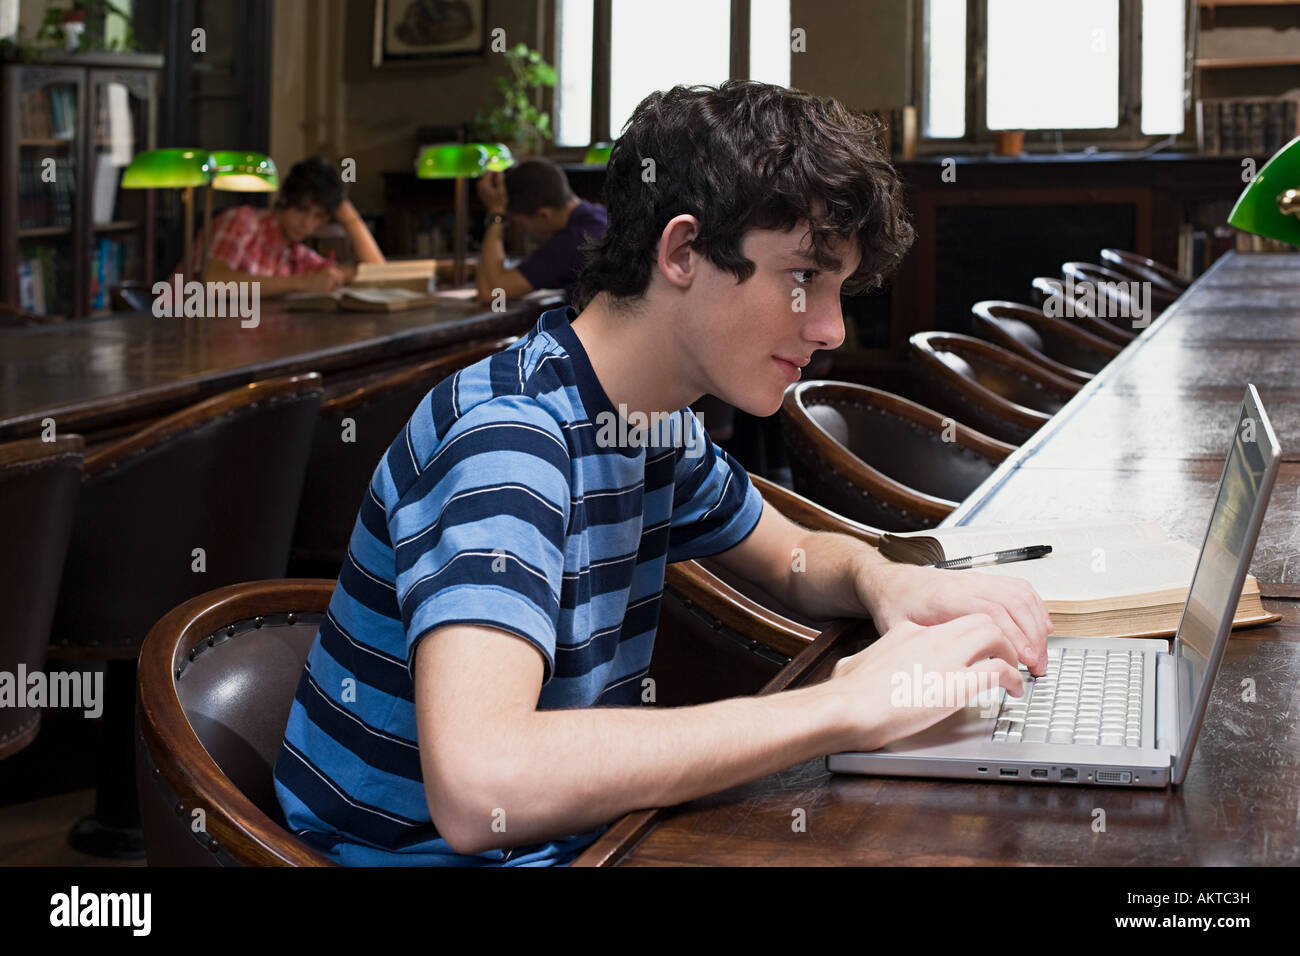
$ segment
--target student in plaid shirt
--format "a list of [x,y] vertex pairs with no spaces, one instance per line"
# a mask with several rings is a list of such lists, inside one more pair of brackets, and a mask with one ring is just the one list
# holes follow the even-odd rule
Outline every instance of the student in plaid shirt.
[[[211,223],[206,273],[209,282],[259,281],[261,296],[273,296],[300,291],[329,291],[349,281],[356,270],[337,266],[303,244],[303,240],[332,217],[346,228],[359,262],[384,262],[384,257],[353,205],[344,196],[343,186],[335,166],[319,155],[296,163],[283,183],[274,206],[268,210],[244,204],[221,212]],[[200,251],[196,248],[193,266],[197,273]]]

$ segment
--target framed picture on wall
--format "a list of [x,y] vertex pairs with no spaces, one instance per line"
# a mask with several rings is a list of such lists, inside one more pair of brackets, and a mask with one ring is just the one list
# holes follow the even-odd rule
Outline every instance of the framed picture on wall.
[[485,0],[375,0],[373,65],[377,67],[412,65],[427,65],[433,62],[456,59],[480,58],[485,54],[486,35],[484,20]]

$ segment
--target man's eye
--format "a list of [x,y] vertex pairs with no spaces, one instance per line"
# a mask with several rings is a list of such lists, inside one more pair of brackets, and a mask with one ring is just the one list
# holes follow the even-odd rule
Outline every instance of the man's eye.
[[797,283],[802,285],[811,283],[815,276],[819,274],[818,270],[805,269],[801,270],[793,270],[792,274],[795,278]]

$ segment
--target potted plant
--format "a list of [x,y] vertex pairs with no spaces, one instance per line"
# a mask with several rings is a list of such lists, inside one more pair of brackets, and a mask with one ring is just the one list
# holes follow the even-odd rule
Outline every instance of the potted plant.
[[[71,7],[51,6],[46,9],[44,20],[36,35],[36,39],[60,44],[69,52],[82,52],[110,50],[133,50],[135,45],[130,13],[110,0],[72,0]],[[125,24],[124,38],[120,41],[116,38],[108,41],[106,23],[109,16],[119,17]]]
[[521,43],[503,54],[509,71],[509,75],[496,77],[495,84],[504,102],[479,108],[472,122],[472,137],[481,141],[506,143],[517,157],[539,152],[543,140],[553,139],[549,113],[539,110],[533,103],[534,92],[543,87],[553,87],[558,79],[555,69],[543,60],[538,52]]

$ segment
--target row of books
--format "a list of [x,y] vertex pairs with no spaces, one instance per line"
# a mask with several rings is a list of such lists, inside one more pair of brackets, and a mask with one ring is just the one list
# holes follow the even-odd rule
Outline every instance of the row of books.
[[77,115],[75,88],[68,86],[54,86],[21,93],[19,98],[21,131],[21,138],[57,139],[71,139],[75,136]]
[[1300,133],[1300,98],[1288,97],[1243,97],[1200,100],[1197,104],[1197,138],[1199,151],[1207,154],[1252,156],[1262,162]]
[[69,258],[63,246],[42,244],[22,248],[18,264],[18,291],[19,305],[22,309],[42,315],[67,315],[72,313],[71,291],[72,279]]
[[99,238],[92,251],[91,272],[91,311],[99,311],[111,308],[111,289],[119,284],[123,276],[129,276],[133,270],[132,256],[134,249],[134,242]]
[[[32,228],[46,226],[68,226],[72,220],[72,204],[76,189],[75,167],[70,159],[62,157],[45,157],[25,154],[20,157],[18,210],[19,228]],[[52,181],[46,181],[46,161],[53,159]]]

